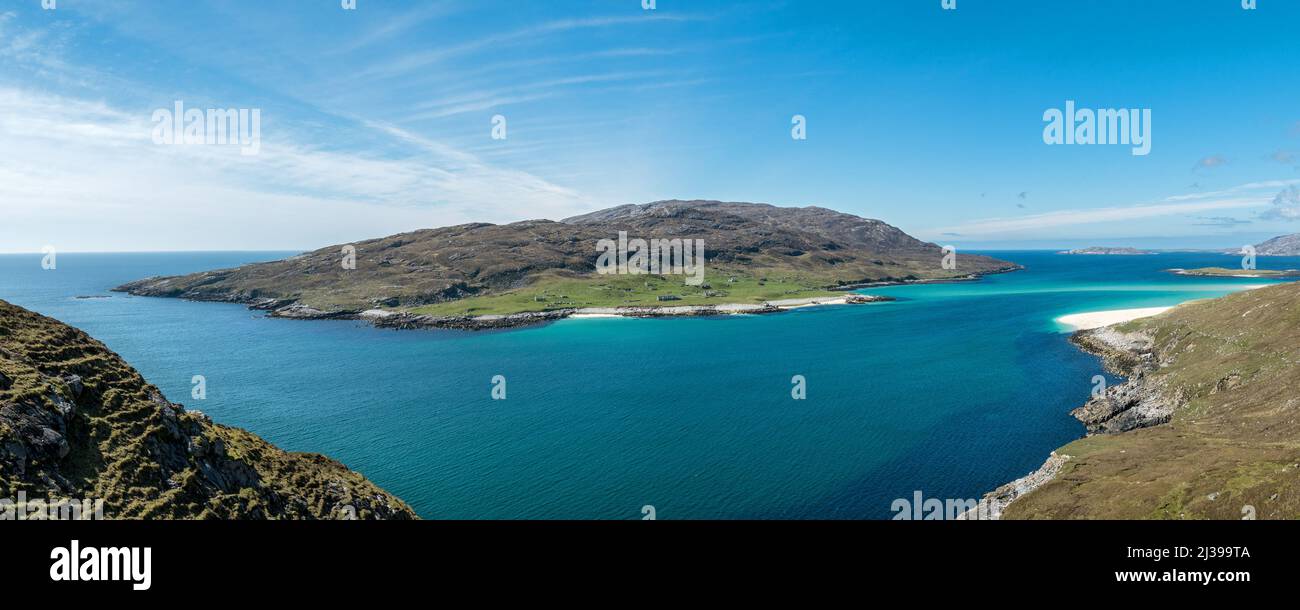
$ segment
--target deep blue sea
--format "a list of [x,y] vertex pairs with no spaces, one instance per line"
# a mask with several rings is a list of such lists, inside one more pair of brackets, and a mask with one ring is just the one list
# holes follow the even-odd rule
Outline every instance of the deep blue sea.
[[[975,282],[892,287],[865,291],[899,298],[892,303],[808,308],[775,315],[695,319],[583,319],[506,332],[385,331],[352,321],[276,321],[238,305],[133,297],[106,292],[109,287],[146,276],[185,273],[284,257],[292,252],[234,253],[59,254],[57,270],[42,270],[40,255],[0,255],[0,297],[81,328],[120,354],[174,401],[203,411],[222,423],[247,428],[284,448],[329,454],[404,499],[426,518],[571,518],[640,519],[642,506],[653,505],[658,518],[889,518],[891,501],[921,491],[926,497],[972,498],[1038,467],[1051,450],[1084,434],[1067,412],[1086,401],[1100,363],[1070,345],[1054,318],[1067,313],[1176,304],[1264,283],[1259,280],[1180,277],[1160,271],[1169,267],[1237,266],[1237,256],[1171,253],[1150,256],[1067,256],[1044,252],[987,252],[1028,268]],[[1300,268],[1300,259],[1260,257],[1260,268]],[[491,400],[491,378],[505,375],[507,400]],[[792,376],[807,378],[807,400],[791,399]],[[191,400],[192,376],[206,376],[207,398]]]

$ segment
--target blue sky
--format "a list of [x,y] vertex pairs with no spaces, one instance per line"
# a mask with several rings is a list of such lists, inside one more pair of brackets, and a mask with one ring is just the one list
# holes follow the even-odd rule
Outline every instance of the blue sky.
[[[614,205],[672,198],[702,198],[822,206],[884,220],[924,239],[967,247],[1059,247],[1097,244],[1160,247],[1236,247],[1300,229],[1300,104],[1300,44],[1294,37],[1300,2],[1259,0],[1257,11],[1242,10],[1239,0],[958,0],[957,10],[942,10],[940,0],[762,1],[659,0],[651,12],[640,1],[358,0],[356,10],[343,10],[337,0],[242,1],[58,0],[55,10],[42,10],[40,0],[0,1],[0,251],[37,251],[47,243],[65,251],[311,248],[431,226],[563,217]],[[261,149],[254,157],[227,146],[169,147],[151,141],[152,114],[177,100],[193,108],[253,108],[261,110]],[[1134,157],[1127,146],[1046,146],[1042,113],[1068,100],[1088,108],[1144,108],[1152,110],[1152,153]],[[791,116],[807,117],[808,139],[791,139]],[[507,139],[491,139],[493,115],[507,118]]]

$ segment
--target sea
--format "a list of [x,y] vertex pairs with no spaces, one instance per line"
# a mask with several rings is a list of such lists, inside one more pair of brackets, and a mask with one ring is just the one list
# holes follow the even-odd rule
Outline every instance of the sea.
[[[0,255],[0,298],[83,329],[121,355],[172,401],[204,412],[220,423],[248,429],[287,450],[322,453],[362,473],[430,519],[687,519],[890,519],[895,498],[971,499],[1036,469],[1052,450],[1085,434],[1068,412],[1087,401],[1100,361],[1074,348],[1056,318],[1069,313],[1173,305],[1270,283],[1256,279],[1175,276],[1164,269],[1239,265],[1235,255],[1168,252],[1149,256],[1063,255],[1045,251],[990,251],[986,254],[1025,265],[1025,270],[965,282],[882,287],[859,291],[895,297],[896,302],[802,308],[779,314],[671,319],[573,319],[508,331],[380,330],[356,321],[276,320],[239,305],[128,296],[108,289],[142,277],[185,273],[282,258],[295,252],[59,253],[55,269],[42,269],[42,255]],[[1300,268],[1299,258],[1259,257],[1259,268]],[[204,377],[205,397],[192,395],[195,375]]]

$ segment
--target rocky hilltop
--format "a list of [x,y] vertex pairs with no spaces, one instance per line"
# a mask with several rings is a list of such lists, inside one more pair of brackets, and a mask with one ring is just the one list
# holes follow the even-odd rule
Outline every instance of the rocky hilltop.
[[1241,292],[1217,299],[1186,304],[1161,315],[1115,326],[1075,333],[1071,339],[1084,349],[1102,357],[1106,369],[1128,378],[1072,413],[1086,425],[1089,436],[1059,449],[1049,462],[1057,472],[1009,505],[1002,514],[1004,518],[1211,519],[1300,519],[1300,347],[1300,284],[1290,283]]
[[[625,205],[560,221],[532,220],[502,225],[479,223],[424,230],[324,248],[283,260],[180,276],[147,278],[115,289],[136,295],[243,303],[281,317],[424,320],[424,325],[476,326],[477,317],[530,315],[517,319],[548,319],[563,311],[591,307],[656,307],[669,300],[675,306],[759,305],[772,300],[826,296],[830,290],[875,283],[963,279],[1020,268],[1012,263],[975,255],[957,255],[955,269],[944,269],[941,247],[915,239],[887,223],[815,207],[785,208],[762,204],[707,201],[664,201],[641,205]],[[621,230],[631,238],[704,240],[705,282],[688,286],[679,275],[601,275],[596,272],[597,241],[616,238]],[[344,269],[341,253],[346,245],[356,248],[355,269]]]
[[0,300],[0,500],[102,500],[104,519],[413,519],[416,515],[406,504],[335,461],[319,455],[286,452],[246,431],[216,424],[202,414],[170,402],[117,355],[81,331]]
[[[1263,242],[1255,246],[1256,254],[1263,256],[1300,256],[1300,234],[1291,234],[1275,237]],[[1239,252],[1234,251],[1230,253],[1235,254]]]

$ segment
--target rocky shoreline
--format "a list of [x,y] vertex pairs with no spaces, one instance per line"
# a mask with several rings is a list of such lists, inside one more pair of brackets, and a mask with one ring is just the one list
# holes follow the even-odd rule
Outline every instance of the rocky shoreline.
[[1072,416],[1084,423],[1089,434],[1115,434],[1131,430],[1167,423],[1180,402],[1180,397],[1168,395],[1163,385],[1150,376],[1158,367],[1151,337],[1143,333],[1126,333],[1109,326],[1097,329],[1075,332],[1070,341],[1085,351],[1100,357],[1106,370],[1126,378],[1126,382],[1107,388],[1102,395],[1091,398],[1087,403],[1071,412]]
[[911,277],[864,282],[850,283],[828,288],[828,290],[846,291],[869,288],[904,285],[950,283],[955,283],[979,280],[985,276],[1007,273],[1023,270],[1023,265],[1015,263],[984,272],[972,273],[960,277],[933,279],[926,279]]
[[957,516],[957,520],[999,520],[1003,512],[1012,502],[1053,479],[1072,456],[1052,453],[1046,462],[1035,471],[1021,478],[1001,486],[985,495],[981,500],[979,506]]
[[[1088,435],[1113,434],[1168,423],[1182,399],[1179,395],[1170,396],[1163,384],[1153,380],[1150,374],[1160,366],[1153,348],[1153,340],[1149,335],[1139,332],[1123,332],[1109,326],[1095,329],[1077,331],[1071,335],[1070,342],[1086,352],[1100,357],[1104,368],[1109,372],[1127,378],[1124,383],[1108,387],[1103,394],[1091,398],[1083,405],[1071,411],[1071,415],[1085,425]],[[1038,470],[984,495],[981,501],[991,508],[987,509],[988,519],[999,519],[1002,513],[1012,502],[1054,479],[1071,457],[1053,452]],[[975,519],[970,513],[959,518]]]

